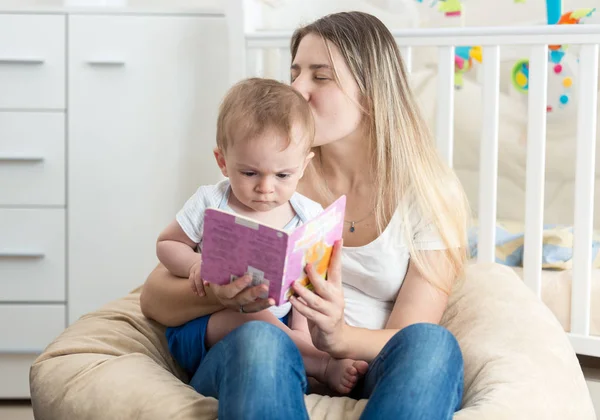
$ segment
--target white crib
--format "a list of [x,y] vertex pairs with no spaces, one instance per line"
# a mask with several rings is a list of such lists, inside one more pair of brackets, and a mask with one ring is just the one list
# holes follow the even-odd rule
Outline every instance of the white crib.
[[[483,59],[480,77],[483,95],[483,120],[481,138],[479,181],[479,221],[478,262],[491,262],[495,260],[497,192],[500,62],[500,50],[521,47],[530,48],[528,107],[525,218],[525,235],[523,277],[526,284],[540,299],[542,287],[542,234],[543,230],[547,86],[548,78],[548,46],[566,44],[579,47],[579,69],[576,98],[578,107],[576,144],[576,162],[573,261],[569,337],[575,351],[579,354],[600,357],[600,337],[590,333],[593,212],[598,94],[598,59],[600,39],[600,25],[569,25],[551,26],[542,25],[526,27],[507,27],[391,30],[399,46],[409,73],[412,66],[413,48],[430,47],[437,50],[437,102],[435,132],[440,153],[451,166],[453,161],[454,129],[454,53],[457,46],[483,46]],[[232,11],[238,23],[231,26],[232,60],[236,63],[246,63],[246,66],[231,66],[232,82],[248,76],[265,76],[287,81],[289,77],[291,31],[278,31],[244,32],[241,10]]]

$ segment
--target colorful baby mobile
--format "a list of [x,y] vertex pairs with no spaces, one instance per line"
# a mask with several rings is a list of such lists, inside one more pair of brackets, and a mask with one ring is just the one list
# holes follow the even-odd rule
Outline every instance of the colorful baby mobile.
[[[455,48],[454,77],[454,86],[458,89],[463,86],[463,75],[473,68],[473,59],[481,63],[482,61],[481,47],[477,46],[464,46]],[[458,17],[462,16],[463,9],[462,0],[433,0],[429,3],[430,7],[438,6],[438,11],[442,12],[447,17]],[[423,0],[416,0],[420,3],[423,3]]]
[[459,46],[455,48],[454,79],[454,84],[455,88],[460,89],[463,85],[463,75],[473,67],[473,58],[480,63],[482,62],[482,48],[479,46]]
[[523,59],[517,62],[513,67],[511,76],[513,85],[518,92],[525,93],[528,91],[529,83],[529,60]]
[[[558,109],[563,109],[571,100],[573,93],[574,78],[575,74],[574,68],[577,64],[577,59],[566,54],[568,45],[550,45],[548,48],[549,71],[548,84],[548,98],[547,111],[552,112]],[[548,8],[548,24],[580,24],[593,15],[596,9],[580,9],[562,14],[560,14],[560,7],[556,1],[548,0],[547,4]],[[512,70],[512,84],[517,91],[523,93],[527,93],[529,86],[529,61],[525,58],[515,63]]]
[[[457,17],[461,16],[463,8],[461,0],[432,0],[429,7],[433,7],[438,5],[438,11],[442,12],[448,17]],[[416,0],[420,3],[423,3],[423,0]]]

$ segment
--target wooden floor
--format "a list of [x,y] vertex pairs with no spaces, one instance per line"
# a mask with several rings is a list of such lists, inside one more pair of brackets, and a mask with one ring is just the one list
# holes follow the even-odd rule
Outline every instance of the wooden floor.
[[597,419],[600,420],[600,358],[596,358],[584,356],[578,356],[581,365],[585,376],[595,409]]
[[0,420],[33,420],[34,418],[32,410],[29,401],[12,401],[0,401]]

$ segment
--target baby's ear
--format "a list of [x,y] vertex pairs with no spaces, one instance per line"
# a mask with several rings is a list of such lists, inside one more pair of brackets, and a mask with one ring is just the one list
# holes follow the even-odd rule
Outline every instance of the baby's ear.
[[226,163],[223,151],[220,148],[216,147],[213,151],[217,164],[222,172],[223,176],[228,177]]

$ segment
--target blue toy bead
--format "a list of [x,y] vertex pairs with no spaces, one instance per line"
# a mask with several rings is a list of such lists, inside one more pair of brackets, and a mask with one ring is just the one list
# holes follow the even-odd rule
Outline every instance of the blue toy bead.
[[569,99],[568,96],[564,95],[561,95],[560,100],[561,104],[565,104],[568,103]]
[[549,52],[550,57],[550,61],[555,64],[559,64],[565,54],[563,51],[555,50]]

